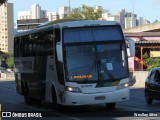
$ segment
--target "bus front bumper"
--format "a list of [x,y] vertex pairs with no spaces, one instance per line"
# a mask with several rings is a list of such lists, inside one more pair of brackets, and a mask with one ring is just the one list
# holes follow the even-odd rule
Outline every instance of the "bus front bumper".
[[121,89],[110,92],[102,93],[96,93],[88,94],[80,93],[70,92],[66,91],[65,98],[62,104],[65,105],[76,105],[74,106],[81,105],[86,105],[97,104],[110,103],[122,101],[129,100],[129,88],[123,88],[125,89]]

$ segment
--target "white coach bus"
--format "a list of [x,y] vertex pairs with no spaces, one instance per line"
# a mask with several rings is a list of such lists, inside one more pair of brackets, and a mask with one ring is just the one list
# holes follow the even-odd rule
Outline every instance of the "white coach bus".
[[54,21],[54,22],[42,25],[34,29],[16,34],[14,40],[14,48],[15,70],[15,74],[16,88],[18,93],[25,96],[24,97],[26,104],[31,104],[35,102],[41,103],[43,101],[47,101],[55,103],[57,105],[71,105],[75,106],[80,105],[105,104],[109,108],[114,108],[116,103],[117,102],[122,101],[129,100],[129,77],[128,60],[127,49],[129,45],[130,56],[134,55],[135,48],[133,40],[125,40],[121,27],[117,22],[113,21],[89,20],[61,20],[59,21]]

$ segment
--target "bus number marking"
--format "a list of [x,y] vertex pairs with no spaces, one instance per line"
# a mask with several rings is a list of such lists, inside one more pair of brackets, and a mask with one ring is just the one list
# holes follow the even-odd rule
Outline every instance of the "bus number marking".
[[72,77],[75,79],[81,79],[88,78],[92,78],[92,75],[77,75]]

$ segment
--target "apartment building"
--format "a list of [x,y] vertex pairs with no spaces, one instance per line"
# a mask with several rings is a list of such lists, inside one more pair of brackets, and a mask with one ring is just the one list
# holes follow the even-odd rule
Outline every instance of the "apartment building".
[[18,20],[35,19],[46,18],[47,16],[47,11],[45,10],[41,10],[41,6],[38,4],[34,4],[30,7],[32,8],[28,11],[22,11],[18,12]]
[[125,19],[125,28],[128,28],[137,26],[137,14],[134,14],[130,12],[128,12],[127,14],[126,12]]
[[41,6],[39,4],[36,4],[32,5],[30,10],[28,11],[22,11],[18,12],[18,17],[17,24],[18,32],[27,30],[32,29],[43,23],[48,21],[52,21],[64,18],[66,18],[69,12],[69,7],[63,6],[65,7],[60,7],[58,11],[52,12],[47,12],[47,10],[41,10]]
[[13,14],[13,3],[7,3],[0,6],[0,51],[5,52],[9,52],[7,51],[13,52],[13,45],[14,33],[14,29]]

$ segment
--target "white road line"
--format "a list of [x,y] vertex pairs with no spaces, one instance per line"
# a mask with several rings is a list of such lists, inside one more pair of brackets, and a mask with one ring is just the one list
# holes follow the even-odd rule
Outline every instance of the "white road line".
[[12,88],[4,86],[0,86],[0,88],[10,90],[14,91],[12,90],[16,91],[16,88],[14,87]]
[[[42,112],[46,112],[42,110],[45,110],[47,109],[45,109],[41,110],[43,109],[36,108],[29,106],[21,104],[19,104],[13,101],[8,100],[1,98],[0,99],[1,100],[2,100],[13,104],[18,105],[25,107],[27,107],[34,110]],[[72,120],[83,120],[75,117],[71,117],[60,113],[52,113],[61,117],[65,117]],[[3,111],[3,110],[2,109],[2,111]],[[32,112],[32,111],[31,110],[31,112]]]
[[143,111],[149,111],[149,110],[137,108],[126,106],[117,105],[117,107],[125,108],[134,110]]

